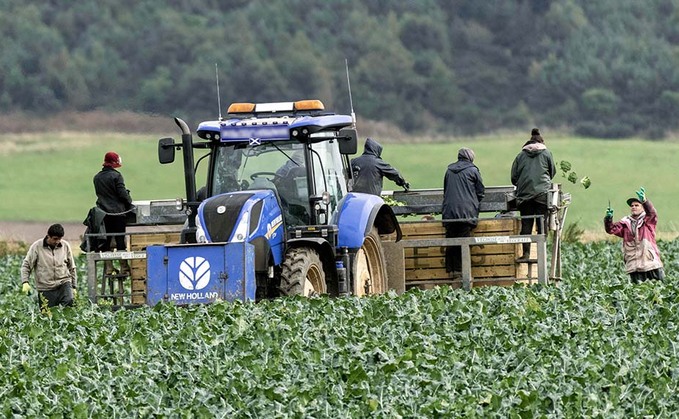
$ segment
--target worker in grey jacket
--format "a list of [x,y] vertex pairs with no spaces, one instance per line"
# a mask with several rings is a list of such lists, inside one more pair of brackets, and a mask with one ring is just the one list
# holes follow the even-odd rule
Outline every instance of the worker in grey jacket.
[[383,176],[395,182],[397,186],[403,187],[406,191],[409,190],[410,186],[401,175],[398,170],[394,168],[388,163],[381,159],[381,155],[383,148],[378,142],[368,137],[365,143],[363,155],[351,160],[351,164],[354,180],[353,191],[371,194],[380,196],[383,188]]
[[45,302],[49,308],[58,305],[72,306],[77,287],[77,278],[75,264],[70,244],[62,239],[64,235],[64,227],[60,224],[53,224],[49,228],[45,237],[33,243],[30,247],[22,263],[21,270],[22,291],[26,294],[30,294],[31,288],[29,281],[32,272],[39,298],[38,302],[42,306]]
[[[447,238],[458,237],[471,237],[471,231],[477,226],[480,202],[485,195],[485,189],[479,169],[473,162],[476,154],[470,148],[461,148],[458,152],[458,160],[448,166],[444,178],[444,196],[442,206],[442,212]],[[453,277],[461,274],[462,267],[461,250],[460,246],[447,246],[446,251],[446,272],[453,273]]]
[[[553,178],[556,174],[556,170],[551,152],[546,147],[538,128],[533,128],[530,139],[524,145],[521,151],[514,160],[511,171],[511,183],[516,186],[516,197],[517,205],[522,217],[543,215],[543,219],[541,223],[535,218],[521,218],[521,235],[531,235],[535,223],[538,234],[547,234],[547,227],[549,213],[548,204],[548,193]],[[523,254],[516,262],[524,262],[529,260],[530,254],[530,243],[523,243]]]

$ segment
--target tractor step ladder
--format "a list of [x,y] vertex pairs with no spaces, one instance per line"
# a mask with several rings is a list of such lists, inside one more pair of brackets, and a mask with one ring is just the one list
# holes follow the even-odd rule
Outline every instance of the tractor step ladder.
[[539,262],[537,258],[530,258],[528,259],[524,259],[520,260],[518,259],[514,262],[518,265],[526,264],[527,266],[527,278],[529,282],[529,284],[531,284],[533,279],[535,279],[533,276],[533,266],[538,264]]
[[100,262],[107,261],[118,261],[127,260],[129,265],[132,260],[146,259],[146,251],[113,251],[109,252],[93,252],[87,253],[88,264],[87,262],[88,296],[93,303],[105,303],[110,302],[113,307],[132,306],[139,305],[132,301],[137,292],[132,289],[132,279],[131,274],[125,273],[121,273],[117,270],[110,274],[106,274]]
[[101,292],[98,296],[99,298],[110,299],[114,305],[124,305],[125,289],[124,285],[126,279],[129,279],[130,275],[120,273],[115,270],[109,274],[102,272],[101,285]]

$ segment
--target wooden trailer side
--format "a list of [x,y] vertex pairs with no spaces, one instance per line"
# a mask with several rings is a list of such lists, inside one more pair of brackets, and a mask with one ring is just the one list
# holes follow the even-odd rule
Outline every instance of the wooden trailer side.
[[[441,246],[433,247],[408,247],[408,240],[445,238],[445,229],[442,221],[414,221],[400,223],[403,236],[402,250],[404,261],[404,271],[405,289],[416,287],[425,289],[446,284],[455,287],[462,287],[462,279],[452,279],[450,274],[445,271],[445,247]],[[526,264],[518,264],[514,262],[520,253],[521,244],[484,244],[470,247],[471,259],[471,271],[473,279],[472,283],[474,287],[491,285],[510,286],[518,282],[532,282],[536,280],[527,278],[528,270]],[[518,235],[520,230],[520,220],[513,218],[490,218],[479,220],[479,224],[472,232],[472,237],[493,236],[507,236]]]

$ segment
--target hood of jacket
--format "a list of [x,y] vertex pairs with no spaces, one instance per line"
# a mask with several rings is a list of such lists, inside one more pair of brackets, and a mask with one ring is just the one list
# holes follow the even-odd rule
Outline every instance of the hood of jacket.
[[522,150],[530,157],[535,157],[537,156],[545,150],[546,150],[546,146],[542,143],[541,143],[534,141],[529,141],[523,146]]
[[377,157],[381,157],[381,155],[383,148],[378,142],[370,138],[367,138],[366,141],[363,154],[368,154],[373,155]]
[[448,170],[454,173],[458,173],[471,167],[475,167],[475,165],[471,162],[467,160],[461,159],[457,161],[453,163],[452,163],[448,166]]

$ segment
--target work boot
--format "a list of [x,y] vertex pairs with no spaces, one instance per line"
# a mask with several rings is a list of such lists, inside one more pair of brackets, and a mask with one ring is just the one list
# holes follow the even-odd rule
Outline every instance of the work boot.
[[120,270],[121,275],[125,275],[128,276],[131,274],[131,270],[128,262],[129,261],[124,259],[120,261],[121,272]]
[[104,275],[106,275],[108,276],[113,274],[115,270],[113,266],[113,262],[110,260],[105,260],[104,263]]
[[530,243],[523,243],[522,246],[522,251],[523,249],[522,255],[518,258],[516,259],[516,263],[527,263],[530,259],[530,252],[531,246],[530,248]]
[[528,254],[523,254],[523,255],[516,259],[515,262],[518,263],[528,263],[530,260],[530,255]]

